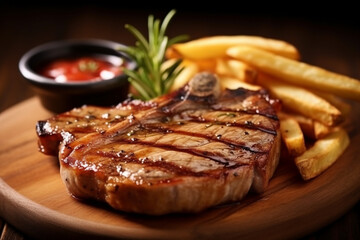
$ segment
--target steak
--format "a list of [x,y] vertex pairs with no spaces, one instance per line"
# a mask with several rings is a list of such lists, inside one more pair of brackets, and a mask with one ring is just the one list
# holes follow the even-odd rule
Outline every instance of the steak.
[[239,201],[251,190],[260,193],[265,190],[277,166],[280,153],[280,143],[279,122],[275,112],[276,101],[269,98],[265,90],[253,91],[242,89],[220,91],[219,82],[216,76],[208,73],[200,73],[180,90],[147,102],[136,100],[128,100],[112,108],[85,106],[55,116],[51,118],[37,123],[37,131],[40,149],[44,154],[58,155],[62,179],[68,190],[74,197],[82,199],[94,199],[106,202],[114,208],[122,211],[158,215],[177,212],[197,212],[218,204]]

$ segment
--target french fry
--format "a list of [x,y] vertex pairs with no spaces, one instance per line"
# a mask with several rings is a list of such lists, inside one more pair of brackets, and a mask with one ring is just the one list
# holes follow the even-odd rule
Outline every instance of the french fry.
[[360,81],[349,77],[331,72],[324,69],[301,62],[286,58],[254,47],[242,46],[238,46],[228,49],[227,52],[228,56],[241,60],[255,67],[264,72],[277,77],[284,81],[297,85],[331,93],[342,97],[360,101]]
[[237,60],[227,59],[217,59],[216,64],[215,72],[219,75],[229,76],[230,77],[234,77],[242,81],[251,83],[255,81],[257,74],[256,70],[243,62]]
[[278,112],[277,113],[277,114],[280,120],[286,119],[289,118],[295,119],[298,123],[304,135],[313,139],[315,138],[314,133],[314,128],[313,119],[312,119],[296,113],[290,113],[282,111]]
[[314,139],[319,139],[323,137],[329,133],[331,129],[331,128],[317,121],[299,114],[293,113],[288,113],[281,112],[277,113],[279,118],[281,119],[292,118],[296,120],[300,126],[301,129],[304,135],[309,138]]
[[222,58],[226,56],[226,50],[231,47],[235,46],[240,45],[250,46],[258,48],[289,58],[294,59],[299,59],[299,53],[297,49],[292,45],[284,41],[267,38],[260,37],[256,36],[247,36],[242,35],[238,36],[219,36],[207,37],[194,40],[184,43],[180,43],[172,45],[168,50],[166,56],[172,57],[180,55],[181,57],[193,60],[197,60],[217,58]]
[[295,163],[301,175],[304,180],[308,180],[313,178],[319,175],[328,168],[338,159],[348,146],[350,141],[347,132],[341,128],[337,128],[323,138],[319,140],[317,140],[313,146],[301,155],[295,158]]
[[206,59],[208,60],[203,60],[193,61],[198,67],[199,71],[205,71],[215,73],[216,71],[216,61],[213,59]]
[[331,128],[317,121],[313,121],[314,127],[314,138],[316,139],[320,139],[327,135],[331,130]]
[[345,117],[349,115],[351,111],[351,105],[349,104],[339,97],[332,94],[320,91],[313,90],[314,93],[319,96],[326,100],[340,110],[341,112]]
[[258,84],[267,88],[271,93],[271,94],[280,99],[285,107],[286,108],[303,115],[316,120],[328,126],[334,126],[341,122],[342,118],[342,115],[340,111],[325,100],[319,97],[310,91],[303,88],[292,85],[279,81],[268,75],[262,73],[258,75],[257,82]]
[[166,49],[165,55],[166,59],[177,59],[182,57],[174,48],[170,47]]
[[295,119],[291,118],[280,119],[280,130],[282,137],[283,140],[287,148],[290,155],[293,156],[298,156],[302,154],[302,153],[306,151],[305,142],[304,136],[299,124],[298,123]]
[[180,88],[186,84],[199,70],[198,65],[192,62],[188,61],[181,64],[184,68],[180,74],[176,77],[172,86],[170,90],[170,92],[174,91]]
[[236,78],[224,76],[219,76],[220,82],[222,89],[232,89],[243,88],[255,91],[260,90],[261,88],[260,86],[247,83],[240,80]]

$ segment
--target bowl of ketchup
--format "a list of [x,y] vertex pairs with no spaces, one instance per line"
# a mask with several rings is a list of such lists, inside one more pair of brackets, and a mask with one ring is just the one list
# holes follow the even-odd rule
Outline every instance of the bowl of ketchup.
[[80,107],[84,105],[111,106],[117,105],[127,97],[129,84],[127,78],[123,70],[125,68],[132,69],[136,68],[136,64],[127,56],[118,50],[123,44],[111,41],[98,39],[85,39],[81,40],[66,40],[47,43],[33,48],[24,54],[19,62],[19,69],[22,75],[33,88],[35,92],[39,97],[42,104],[45,108],[52,112],[58,113],[70,110],[76,107]]

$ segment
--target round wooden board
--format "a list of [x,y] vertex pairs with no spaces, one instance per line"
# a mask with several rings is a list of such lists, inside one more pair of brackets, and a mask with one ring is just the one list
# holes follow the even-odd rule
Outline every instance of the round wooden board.
[[[320,176],[308,182],[302,180],[292,162],[281,162],[266,192],[261,195],[249,194],[241,203],[219,206],[197,214],[177,214],[157,217],[132,214],[115,211],[101,203],[86,203],[75,200],[67,192],[60,178],[57,158],[46,156],[38,152],[35,128],[36,121],[48,118],[51,114],[42,108],[37,98],[32,98],[4,112],[0,116],[0,214],[13,225],[32,237],[42,239],[66,239],[70,237],[84,239],[98,238],[151,239],[254,239],[262,238],[277,239],[300,237],[329,223],[342,215],[360,199],[360,162],[360,134],[357,127],[351,130],[351,145],[336,163]],[[357,126],[359,119],[359,108],[354,113],[353,126]]]

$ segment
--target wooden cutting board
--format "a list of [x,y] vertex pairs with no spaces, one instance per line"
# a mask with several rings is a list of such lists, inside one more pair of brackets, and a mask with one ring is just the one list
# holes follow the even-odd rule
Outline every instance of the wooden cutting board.
[[52,115],[42,108],[37,98],[32,98],[0,114],[0,215],[13,225],[33,238],[52,239],[65,239],[69,237],[83,239],[101,238],[152,239],[262,239],[282,239],[292,237],[300,237],[329,223],[342,215],[360,199],[360,153],[359,108],[354,109],[351,133],[351,145],[337,162],[323,174],[308,183],[302,180],[292,162],[281,162],[267,190],[262,195],[250,194],[240,203],[220,206],[210,209],[198,214],[177,214],[157,217],[129,214],[113,210],[103,204],[77,201],[68,194],[59,176],[59,167],[56,158],[43,155],[38,152],[35,128],[36,121],[48,118]]

